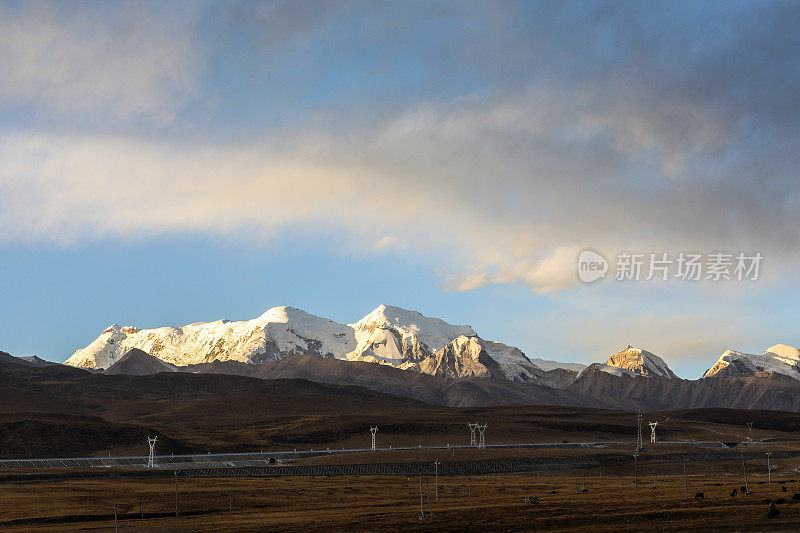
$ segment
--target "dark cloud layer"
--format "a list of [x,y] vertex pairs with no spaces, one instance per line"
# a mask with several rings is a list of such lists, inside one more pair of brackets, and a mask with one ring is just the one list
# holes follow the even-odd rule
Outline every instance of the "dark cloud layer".
[[[179,24],[181,8],[144,4],[131,27],[132,34],[162,45],[108,47],[114,29],[132,8],[97,12],[80,3],[64,11],[64,23],[54,26],[51,4],[17,4],[2,9],[12,14],[16,38],[0,38],[0,52],[24,79],[0,71],[0,105],[16,112],[0,123],[7,147],[28,155],[0,166],[0,190],[5,193],[5,238],[59,238],[58,232],[106,235],[132,231],[161,232],[259,226],[264,236],[307,219],[307,205],[320,205],[310,223],[342,228],[343,240],[409,243],[418,251],[447,250],[452,288],[521,282],[540,292],[564,288],[575,281],[563,273],[577,250],[588,245],[610,251],[757,249],[790,263],[798,244],[800,76],[800,5],[790,2],[466,2],[229,2],[192,6],[192,15]],[[98,169],[93,159],[109,156],[109,150],[125,154],[120,161],[139,160],[154,188],[173,173],[174,163],[201,152],[217,174],[199,175],[171,184],[188,200],[186,221],[142,208],[140,222],[108,216],[84,221],[87,200],[62,195],[77,184],[93,182],[93,202],[111,201],[100,193],[137,178],[134,168]],[[308,196],[289,194],[282,208],[263,216],[234,208],[249,203],[241,183],[267,191],[287,170],[308,189]],[[28,228],[17,211],[30,204],[55,205],[66,215],[80,208],[80,229],[57,217]],[[191,188],[194,182],[228,180],[231,210],[212,209],[216,199]],[[19,173],[63,181],[64,186],[20,187]],[[330,206],[314,194],[338,189],[359,188]],[[137,84],[125,83],[125,67],[135,67]],[[58,79],[48,75],[57,57],[61,61]],[[111,130],[115,141],[92,142]],[[59,94],[60,79],[70,79],[69,90]],[[160,150],[171,146],[177,156],[170,160]],[[52,175],[53,162],[70,163]],[[390,210],[376,210],[372,203],[386,202]]]

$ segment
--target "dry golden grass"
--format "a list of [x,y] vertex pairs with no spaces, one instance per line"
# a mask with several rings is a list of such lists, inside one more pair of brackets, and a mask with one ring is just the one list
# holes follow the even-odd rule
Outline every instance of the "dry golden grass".
[[[800,502],[792,501],[793,492],[800,492],[800,483],[782,474],[773,476],[773,484],[766,484],[766,476],[750,474],[751,495],[729,496],[732,489],[740,485],[738,475],[709,474],[708,465],[691,465],[688,480],[689,500],[685,498],[684,478],[680,475],[658,477],[653,488],[652,469],[640,468],[640,483],[636,491],[632,478],[586,470],[586,493],[578,492],[584,481],[580,473],[543,476],[537,474],[471,477],[440,477],[437,503],[433,476],[428,478],[434,517],[420,520],[420,481],[418,477],[368,477],[249,479],[208,479],[178,480],[180,516],[175,518],[175,484],[173,480],[105,480],[13,485],[3,485],[0,494],[0,520],[5,530],[92,531],[114,531],[113,508],[117,502],[120,531],[165,531],[458,530],[591,530],[595,531],[672,530],[800,530]],[[765,498],[789,500],[779,506],[781,517],[767,521]],[[425,515],[431,514],[424,477]],[[526,504],[525,496],[537,496],[539,504]],[[697,491],[706,494],[703,500],[694,500]],[[139,518],[140,495],[145,518]]]

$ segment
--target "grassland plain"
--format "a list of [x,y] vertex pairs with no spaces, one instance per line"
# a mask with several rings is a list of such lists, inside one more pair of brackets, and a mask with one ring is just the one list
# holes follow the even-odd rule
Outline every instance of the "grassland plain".
[[[369,477],[246,479],[195,479],[178,481],[178,514],[175,518],[176,497],[174,480],[108,480],[74,481],[3,486],[0,498],[0,522],[6,531],[108,531],[114,529],[114,507],[116,503],[118,528],[124,531],[267,531],[484,530],[607,531],[678,530],[797,531],[800,527],[800,502],[791,498],[800,488],[797,479],[775,474],[770,484],[764,476],[751,476],[749,483],[752,494],[729,495],[741,483],[736,477],[702,473],[700,465],[692,465],[685,487],[683,475],[648,475],[643,471],[636,486],[632,477],[594,472],[541,476],[534,474],[519,475],[439,478],[438,496],[434,477]],[[767,519],[768,499],[778,502],[779,518]],[[426,519],[420,519],[420,482]],[[539,503],[527,503],[532,495]],[[694,499],[702,491],[703,499]]]

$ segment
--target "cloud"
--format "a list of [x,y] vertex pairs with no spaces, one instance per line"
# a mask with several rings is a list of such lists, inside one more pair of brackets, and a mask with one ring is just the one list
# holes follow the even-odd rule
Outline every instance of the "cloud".
[[155,121],[171,120],[176,110],[192,96],[201,65],[199,56],[192,40],[192,26],[198,17],[193,9],[170,10],[158,8],[155,3],[129,2],[109,4],[88,2],[75,4],[34,2],[0,5],[0,107],[31,105],[63,114],[78,116],[86,113],[128,119],[143,116]]
[[400,240],[396,237],[392,236],[384,236],[377,240],[372,248],[376,251],[384,251],[390,249],[398,249],[405,248],[409,246],[409,244]]
[[[800,71],[797,33],[787,22],[798,8],[789,4],[756,5],[747,14],[713,3],[704,15],[683,5],[596,4],[485,9],[426,8],[448,31],[434,31],[401,2],[381,9],[355,3],[308,19],[309,4],[287,3],[248,14],[247,4],[233,6],[227,19],[204,21],[221,34],[237,29],[220,60],[245,87],[226,97],[241,116],[285,107],[296,111],[290,123],[250,129],[220,142],[215,130],[238,131],[234,118],[214,115],[214,106],[169,135],[131,129],[112,135],[60,128],[20,127],[0,135],[0,240],[49,241],[67,245],[89,239],[145,239],[155,235],[193,233],[263,240],[296,225],[372,253],[407,244],[411,252],[430,255],[443,267],[445,288],[465,291],[496,284],[525,286],[538,293],[562,291],[576,284],[575,259],[587,246],[612,257],[620,251],[763,251],[767,261],[791,262],[800,242],[799,112],[795,102]],[[172,117],[188,99],[212,93],[224,99],[231,80],[200,78],[204,58],[193,25],[199,17],[156,11],[152,4],[129,4],[123,9],[67,10],[39,3],[34,10],[0,8],[0,105],[124,117]],[[408,26],[399,38],[387,29]],[[281,21],[281,32],[264,34]]]

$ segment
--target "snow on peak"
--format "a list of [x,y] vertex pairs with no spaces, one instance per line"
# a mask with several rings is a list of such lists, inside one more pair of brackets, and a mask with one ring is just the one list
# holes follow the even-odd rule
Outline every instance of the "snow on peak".
[[543,373],[542,369],[536,365],[518,348],[494,341],[487,341],[483,340],[482,345],[489,356],[493,359],[498,362],[501,370],[506,379],[514,381],[527,381],[542,377]]
[[558,369],[564,369],[576,372],[580,372],[587,368],[587,365],[579,363],[567,363],[537,358],[530,358],[529,360],[536,366],[544,371],[548,371]]
[[579,379],[594,368],[605,373],[620,377],[626,376],[633,377],[643,377],[642,374],[622,368],[601,363],[592,363],[579,372],[577,379]]
[[300,309],[289,306],[277,306],[271,308],[255,319],[255,322],[262,323],[278,323],[301,322],[331,321],[330,320],[315,316]]
[[120,359],[129,349],[138,348],[166,362],[180,366],[220,360],[232,360],[255,363],[276,359],[295,354],[316,355],[322,357],[340,357],[355,347],[355,338],[351,328],[291,307],[275,307],[253,320],[236,322],[225,320],[195,323],[180,327],[168,327],[140,330],[134,327],[121,327],[112,325],[87,347],[76,351],[65,363],[73,366],[103,369],[107,368]]
[[165,327],[150,329],[110,325],[88,346],[75,352],[65,363],[74,366],[105,369],[117,362],[131,349],[139,349],[167,363],[179,366],[222,360],[232,360],[250,363],[259,363],[298,354],[380,363],[406,369],[455,377],[478,376],[504,377],[510,380],[538,381],[545,373],[518,348],[498,342],[483,340],[469,325],[452,325],[443,320],[394,306],[381,305],[358,321],[347,326],[289,306],[272,307],[255,319],[244,321],[221,320],[195,323],[180,327]]
[[357,322],[351,325],[355,332],[357,343],[356,349],[347,355],[347,359],[362,359],[399,365],[405,362],[417,362],[433,354],[455,339],[460,336],[472,337],[477,335],[470,326],[452,325],[438,318],[427,317],[416,311],[411,311],[397,307],[381,305]]
[[772,354],[774,357],[787,364],[796,365],[800,362],[800,351],[798,348],[782,344],[778,344],[767,349],[764,353],[764,355]]
[[486,351],[482,342],[478,337],[461,335],[445,346],[434,354],[427,357],[419,363],[419,370],[427,374],[454,378],[467,377],[505,377],[497,362]]
[[731,350],[726,350],[715,363],[703,376],[704,378],[720,375],[731,375],[727,372],[720,374],[732,364],[736,365],[738,374],[750,372],[762,371],[780,373],[800,380],[800,352],[797,348],[783,344],[779,344],[769,348],[762,354],[752,354]]
[[396,330],[402,330],[426,337],[432,349],[435,345],[437,350],[457,337],[463,335],[468,337],[477,335],[470,326],[452,325],[438,318],[426,317],[419,312],[382,304],[357,322],[354,326],[365,325],[380,325],[390,327]]
[[649,351],[628,345],[626,348],[613,355],[606,361],[605,366],[626,370],[642,376],[651,377],[677,378],[663,359]]

